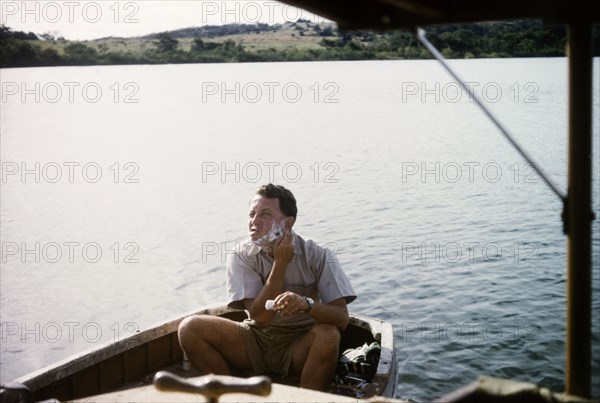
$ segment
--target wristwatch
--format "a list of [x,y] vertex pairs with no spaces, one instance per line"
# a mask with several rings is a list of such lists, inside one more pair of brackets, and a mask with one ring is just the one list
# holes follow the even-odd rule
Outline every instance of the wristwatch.
[[308,297],[304,297],[308,305],[307,309],[302,312],[307,313],[309,313],[312,309],[314,305],[314,301],[312,298]]

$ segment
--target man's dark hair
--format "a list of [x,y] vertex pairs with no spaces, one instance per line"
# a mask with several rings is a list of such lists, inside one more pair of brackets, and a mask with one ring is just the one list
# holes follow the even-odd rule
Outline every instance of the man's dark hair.
[[279,205],[282,212],[285,216],[292,216],[295,220],[297,215],[297,211],[296,200],[291,191],[280,185],[275,185],[271,183],[262,186],[257,192],[257,194],[267,198],[277,198],[279,201]]

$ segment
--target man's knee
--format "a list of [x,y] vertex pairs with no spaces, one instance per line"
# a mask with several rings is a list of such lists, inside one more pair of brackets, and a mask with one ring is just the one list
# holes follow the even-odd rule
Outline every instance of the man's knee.
[[191,316],[183,319],[178,327],[178,335],[179,341],[182,347],[189,342],[190,338],[194,336],[194,330],[196,320],[196,316]]
[[192,315],[184,319],[180,324],[178,329],[178,333],[180,344],[187,345],[190,343],[198,343],[205,342],[215,347],[222,345],[243,342],[243,333],[241,327],[236,323],[228,319],[217,317],[210,315]]
[[311,332],[313,332],[314,338],[313,340],[325,351],[329,351],[337,353],[339,347],[341,336],[339,329],[335,325],[331,324],[323,323],[317,323],[311,328]]
[[184,318],[178,327],[178,336],[181,344],[184,345],[196,342],[200,339],[203,339],[207,329],[211,327],[211,317],[204,315],[195,315]]

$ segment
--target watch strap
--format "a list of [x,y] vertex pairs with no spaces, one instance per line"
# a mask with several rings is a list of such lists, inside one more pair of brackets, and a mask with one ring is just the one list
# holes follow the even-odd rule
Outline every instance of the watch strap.
[[304,298],[307,303],[307,309],[302,312],[307,313],[309,313],[312,309],[314,305],[314,301],[311,298],[305,297]]

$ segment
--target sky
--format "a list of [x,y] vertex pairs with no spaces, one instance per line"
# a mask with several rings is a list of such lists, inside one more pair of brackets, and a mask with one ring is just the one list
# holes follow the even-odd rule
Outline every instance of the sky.
[[33,32],[37,34],[48,33],[71,40],[87,40],[110,36],[123,37],[137,36],[182,28],[206,25],[220,25],[230,23],[253,24],[258,22],[273,23],[293,22],[300,18],[321,22],[326,20],[309,12],[273,0],[222,0],[218,1],[200,0],[102,0],[90,1],[66,0],[62,1],[12,0],[0,0],[0,22],[14,31]]

